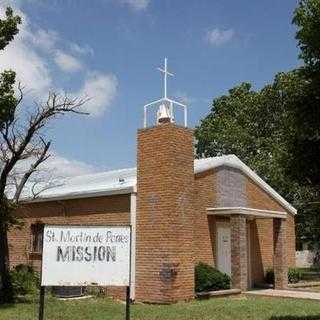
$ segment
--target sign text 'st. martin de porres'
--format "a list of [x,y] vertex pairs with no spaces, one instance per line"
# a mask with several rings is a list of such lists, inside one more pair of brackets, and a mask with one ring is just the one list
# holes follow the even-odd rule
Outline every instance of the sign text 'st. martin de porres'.
[[[88,262],[93,261],[116,261],[117,253],[117,248],[115,244],[125,244],[129,242],[128,235],[119,234],[112,231],[108,231],[105,233],[97,232],[94,234],[90,234],[81,231],[77,233],[73,233],[69,230],[60,230],[57,234],[52,230],[47,230],[45,236],[45,241],[47,242],[60,243],[55,247],[57,248],[56,255],[56,260],[62,262],[78,261],[79,262],[84,261]],[[61,244],[67,244],[65,243],[73,245],[69,245],[64,246]]]
[[131,246],[130,234],[131,230],[128,226],[52,226],[47,225],[44,229],[42,264],[42,285],[52,286],[57,285],[65,285],[70,286],[75,285],[116,285],[127,286],[129,282]]

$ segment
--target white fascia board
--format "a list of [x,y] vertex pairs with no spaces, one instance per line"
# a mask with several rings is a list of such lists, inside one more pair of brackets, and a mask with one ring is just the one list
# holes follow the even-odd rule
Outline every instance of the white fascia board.
[[[203,165],[195,169],[195,174],[209,170],[217,167],[224,166],[231,167],[239,170],[245,174],[250,178],[267,193],[292,214],[295,215],[297,212],[297,210],[269,185],[262,179],[236,156],[234,155],[228,155],[224,156],[212,158],[212,161],[204,161]],[[205,160],[207,159],[202,159]]]
[[22,198],[21,203],[36,203],[43,202],[58,201],[76,199],[87,198],[91,198],[105,196],[119,195],[126,194],[130,194],[134,192],[134,187],[130,186],[130,187],[123,188],[110,190],[96,191],[82,192],[69,193],[61,195],[44,197],[39,196],[38,198],[32,199],[23,199]]
[[259,209],[240,207],[219,207],[217,208],[208,208],[206,209],[209,215],[211,214],[214,215],[245,215],[259,218],[279,218],[286,219],[287,217],[287,212],[268,210]]

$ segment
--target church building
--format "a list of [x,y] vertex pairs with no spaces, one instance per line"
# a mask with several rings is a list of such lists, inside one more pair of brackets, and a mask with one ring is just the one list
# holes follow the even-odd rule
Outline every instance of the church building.
[[[42,232],[44,224],[119,225],[131,224],[132,228],[131,273],[131,298],[136,301],[156,303],[168,303],[191,299],[195,296],[194,269],[197,262],[204,262],[231,276],[232,287],[244,290],[263,283],[266,270],[273,268],[275,275],[275,289],[285,289],[288,283],[287,268],[295,265],[295,228],[294,217],[297,211],[290,204],[235,155],[227,155],[211,158],[195,159],[193,130],[187,127],[187,110],[186,106],[167,97],[167,68],[165,59],[164,76],[164,97],[144,106],[144,125],[137,133],[137,167],[62,179],[57,185],[47,188],[34,199],[30,196],[27,187],[22,204],[16,212],[24,221],[24,227],[10,230],[9,239],[10,261],[11,267],[22,263],[31,265],[39,270],[41,264]],[[177,123],[173,117],[178,107],[182,109],[184,116],[183,123]],[[124,288],[107,288],[108,294],[120,297],[124,292]],[[155,108],[159,111],[151,126],[148,122],[148,111]]]

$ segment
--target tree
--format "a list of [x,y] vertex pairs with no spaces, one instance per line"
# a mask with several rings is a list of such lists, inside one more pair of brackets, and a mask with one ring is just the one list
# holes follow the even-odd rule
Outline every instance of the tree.
[[294,157],[291,162],[291,169],[292,175],[300,184],[314,187],[319,189],[320,185],[320,165],[319,161],[315,161],[320,153],[320,36],[320,0],[302,0],[294,13],[293,23],[298,27],[296,38],[301,51],[300,56],[306,64],[300,68],[300,76],[308,85],[305,86],[305,90],[301,94],[292,104],[292,108],[294,117],[294,124],[297,129],[292,144],[292,150],[294,150]]
[[286,162],[289,156],[288,140],[292,134],[290,122],[291,116],[288,106],[292,97],[304,88],[296,71],[288,73],[279,73],[272,84],[266,86],[259,91],[252,90],[252,84],[244,83],[230,90],[228,95],[214,99],[211,111],[208,116],[203,119],[195,132],[197,140],[197,153],[198,157],[207,156],[216,156],[233,153],[237,155],[271,185],[277,189],[283,196],[290,200],[294,199],[296,186],[291,183],[286,171]]
[[235,153],[251,167],[288,200],[292,202],[298,208],[297,225],[298,236],[315,243],[320,243],[320,203],[319,199],[320,189],[320,163],[317,159],[320,153],[320,5],[320,0],[301,0],[294,13],[293,22],[297,27],[296,39],[301,50],[300,57],[306,63],[301,67],[286,73],[279,73],[272,84],[265,86],[261,91],[253,91],[250,84],[244,83],[230,90],[229,94],[218,98],[213,101],[212,109],[208,116],[203,119],[196,130],[198,156],[208,155],[212,156],[230,153]]
[[306,84],[305,89],[295,101],[291,105],[293,117],[293,125],[296,129],[293,137],[290,142],[290,149],[292,156],[288,163],[288,173],[304,190],[304,197],[300,203],[300,213],[297,218],[297,230],[299,234],[309,241],[314,244],[320,249],[320,163],[318,160],[320,152],[320,36],[320,0],[301,0],[294,13],[293,22],[297,27],[296,39],[301,50],[300,57],[306,63],[300,69],[300,76]]
[[[2,122],[9,117],[11,117],[14,106],[16,103],[14,95],[13,85],[15,81],[15,73],[12,71],[6,71],[0,74],[0,127],[2,126]],[[5,13],[6,17],[5,19],[0,19],[0,50],[4,50],[4,49],[14,38],[14,37],[18,32],[18,26],[21,22],[21,18],[18,16],[13,14],[13,10],[8,6]]]
[[0,50],[3,50],[13,39],[15,35],[19,32],[18,25],[21,24],[21,18],[18,16],[13,14],[13,12],[12,8],[8,7],[6,10],[5,15],[6,15],[6,19],[0,19]]
[[[23,99],[22,91],[20,91],[20,95],[15,109],[14,116],[5,121],[0,131],[0,158],[2,163],[0,177],[0,271],[2,282],[2,288],[0,297],[4,302],[12,299],[12,295],[9,274],[9,254],[7,234],[9,229],[18,223],[18,219],[14,215],[14,210],[19,203],[19,199],[26,184],[30,178],[37,170],[42,163],[48,159],[51,141],[47,141],[44,134],[44,130],[50,122],[60,116],[70,113],[84,114],[79,108],[85,103],[85,100],[58,95],[54,93],[49,93],[48,100],[44,103],[38,104],[32,113],[23,120],[17,116],[19,106]],[[19,176],[13,176],[14,170],[21,160],[25,160],[30,159],[31,163],[29,168]],[[10,198],[6,195],[11,193]],[[11,184],[14,180],[14,185]]]
[[[1,112],[0,135],[0,302],[7,302],[12,301],[13,295],[9,272],[9,256],[8,239],[7,237],[9,229],[19,223],[19,221],[14,214],[23,190],[32,175],[36,173],[40,165],[48,159],[51,142],[47,140],[44,132],[46,127],[55,119],[60,116],[73,113],[80,114],[85,114],[81,111],[81,107],[87,99],[71,98],[67,96],[62,96],[52,92],[48,94],[48,99],[44,102],[36,103],[34,107],[23,105],[23,89],[19,83],[16,94],[14,89],[15,79],[15,73],[12,71],[4,71],[0,77],[0,100]],[[7,20],[0,20],[0,45],[4,48],[17,32],[17,24],[20,23],[20,18],[14,17],[11,9],[6,9]],[[31,165],[23,172],[17,175],[15,170],[21,161],[28,159]]]
[[295,9],[293,18],[292,22],[296,25],[298,29],[296,33],[296,39],[298,40],[298,44],[301,50],[300,56],[304,61],[307,66],[316,69],[320,69],[320,36],[319,38],[320,30],[320,0],[300,0],[298,7]]

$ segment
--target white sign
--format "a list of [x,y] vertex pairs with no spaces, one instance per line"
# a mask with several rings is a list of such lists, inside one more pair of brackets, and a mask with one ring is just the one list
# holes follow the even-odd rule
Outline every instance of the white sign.
[[129,286],[130,272],[130,227],[125,226],[45,226],[43,238],[42,271],[42,275],[41,286],[86,286],[93,285],[106,286],[110,285],[115,286]]

